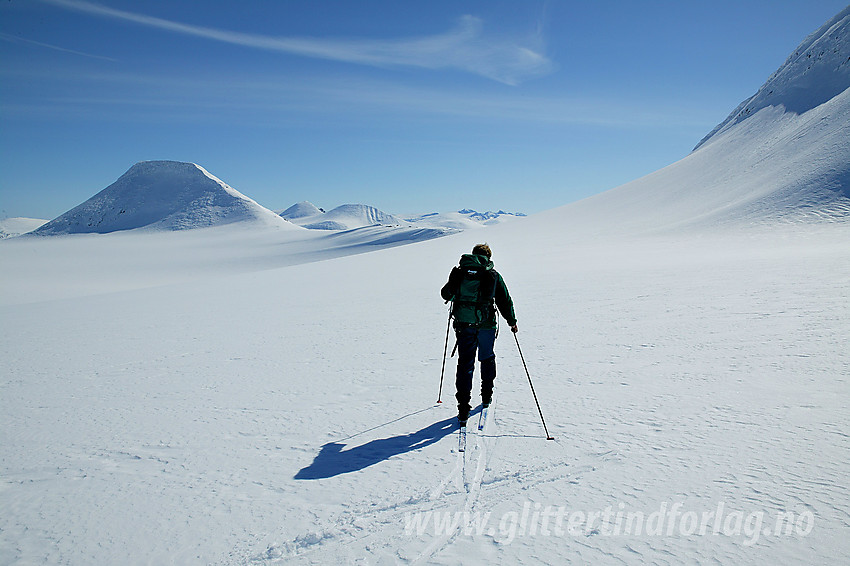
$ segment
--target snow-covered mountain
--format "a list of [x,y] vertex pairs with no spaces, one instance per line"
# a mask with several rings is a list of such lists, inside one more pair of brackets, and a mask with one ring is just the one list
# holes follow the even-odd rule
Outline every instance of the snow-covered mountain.
[[457,230],[465,230],[483,227],[482,223],[472,219],[467,215],[458,212],[436,213],[437,212],[420,215],[411,215],[405,216],[405,220],[413,225],[419,226],[438,227]]
[[[804,41],[757,95],[749,99],[682,160],[642,178],[593,197],[544,213],[546,230],[565,229],[573,239],[675,230],[684,227],[703,229],[719,226],[846,220],[850,218],[850,44],[848,40],[850,6]],[[534,224],[543,231],[543,223]]]
[[492,211],[480,212],[470,209],[459,210],[459,214],[463,214],[474,220],[481,222],[485,224],[494,223],[493,221],[500,221],[514,218],[527,216],[526,214],[517,212],[512,213],[501,210],[494,212]]
[[48,222],[48,220],[19,217],[13,217],[0,220],[0,239],[3,239],[17,236],[28,233],[38,228]]
[[489,211],[481,213],[471,209],[464,209],[456,212],[440,213],[432,213],[420,215],[413,215],[405,216],[405,220],[415,225],[421,226],[457,229],[463,230],[485,226],[489,226],[527,216],[523,213],[511,213],[500,210],[496,212]]
[[393,215],[384,212],[372,206],[361,204],[345,204],[337,207],[327,212],[323,211],[311,203],[304,201],[293,206],[281,213],[281,217],[306,228],[320,230],[348,230],[370,226],[380,225],[385,226],[400,226],[405,222]]
[[298,219],[320,215],[325,212],[308,201],[303,201],[293,205],[282,212],[278,212],[279,215],[286,220],[293,221]]
[[114,183],[83,203],[44,225],[33,233],[41,235],[83,233],[104,233],[141,228],[168,230],[180,230],[240,222],[251,222],[274,226],[294,228],[294,226],[229,186],[196,164],[171,161],[148,161],[137,163]]
[[788,112],[802,114],[832,99],[847,89],[850,82],[850,32],[847,27],[850,14],[850,5],[804,40],[777,71],[773,73],[755,95],[741,103],[727,118],[716,127],[698,144],[697,149],[712,138],[769,106],[782,107]]
[[371,206],[360,204],[349,204],[338,207],[327,212],[308,201],[302,201],[279,213],[282,218],[309,229],[332,230],[347,230],[375,225],[392,226],[408,225],[419,228],[446,230],[463,230],[493,225],[526,216],[522,213],[511,213],[500,210],[497,212],[489,211],[481,213],[471,209],[466,209],[455,212],[419,214],[399,216],[387,213]]

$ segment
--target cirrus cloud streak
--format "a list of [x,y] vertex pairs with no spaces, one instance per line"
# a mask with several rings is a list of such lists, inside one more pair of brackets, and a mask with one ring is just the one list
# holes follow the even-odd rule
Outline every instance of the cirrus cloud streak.
[[512,39],[485,35],[482,20],[472,16],[463,16],[454,28],[440,34],[419,37],[392,39],[350,39],[295,37],[277,37],[198,26],[108,7],[84,0],[40,0],[48,4],[101,17],[126,21],[172,32],[231,44],[307,57],[378,67],[414,67],[430,69],[453,69],[478,75],[513,86],[525,80],[551,72],[553,64],[540,50],[522,44]]

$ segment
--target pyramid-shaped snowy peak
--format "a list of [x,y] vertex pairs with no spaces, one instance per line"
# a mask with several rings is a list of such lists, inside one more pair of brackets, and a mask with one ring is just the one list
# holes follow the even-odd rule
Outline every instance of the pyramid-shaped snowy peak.
[[141,228],[160,230],[181,230],[241,222],[251,222],[284,227],[295,227],[269,210],[232,188],[196,164],[171,161],[147,161],[136,164],[114,183],[83,203],[39,228],[35,233],[40,234],[104,233]]

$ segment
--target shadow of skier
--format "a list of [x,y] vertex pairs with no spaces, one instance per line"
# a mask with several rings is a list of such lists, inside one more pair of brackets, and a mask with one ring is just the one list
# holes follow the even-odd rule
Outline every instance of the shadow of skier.
[[363,469],[395,456],[423,448],[436,442],[458,429],[456,416],[436,423],[413,433],[387,438],[373,440],[365,444],[346,449],[343,442],[331,442],[322,446],[321,451],[310,465],[300,470],[293,478],[301,480],[324,479]]

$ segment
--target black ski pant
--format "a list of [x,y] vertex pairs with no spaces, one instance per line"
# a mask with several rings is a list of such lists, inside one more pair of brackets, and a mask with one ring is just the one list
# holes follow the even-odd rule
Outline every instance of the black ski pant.
[[461,327],[455,329],[457,341],[458,359],[456,378],[456,398],[458,402],[458,418],[462,421],[467,420],[471,408],[470,404],[476,353],[477,352],[481,368],[481,392],[482,400],[489,402],[492,398],[494,382],[496,375],[496,361],[494,351],[494,345],[496,334],[496,329],[480,329],[472,327]]

